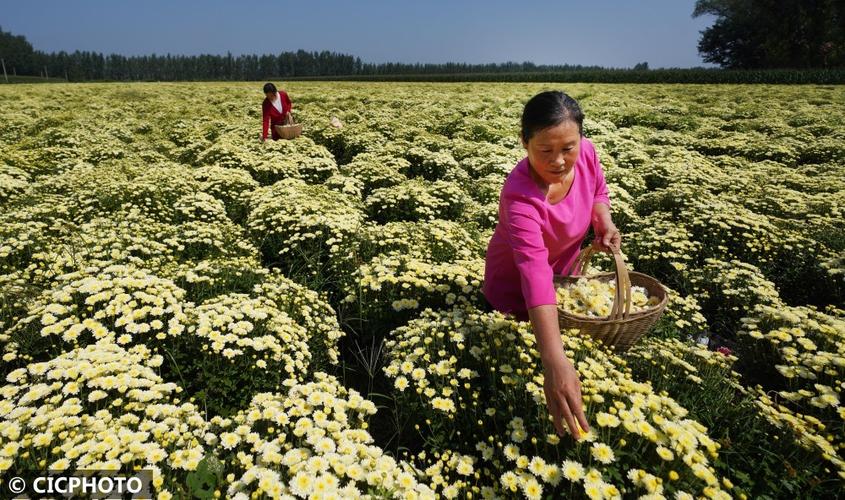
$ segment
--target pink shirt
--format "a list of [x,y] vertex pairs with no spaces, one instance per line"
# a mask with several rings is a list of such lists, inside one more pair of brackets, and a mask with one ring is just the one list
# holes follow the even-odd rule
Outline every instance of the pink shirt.
[[483,294],[496,310],[514,314],[521,319],[527,319],[527,310],[540,305],[557,304],[552,275],[567,272],[576,259],[590,223],[594,203],[610,203],[603,172],[593,144],[587,139],[582,137],[572,185],[566,197],[556,204],[550,204],[543,193],[531,178],[527,157],[518,162],[506,179],[500,195],[498,223],[487,249]]

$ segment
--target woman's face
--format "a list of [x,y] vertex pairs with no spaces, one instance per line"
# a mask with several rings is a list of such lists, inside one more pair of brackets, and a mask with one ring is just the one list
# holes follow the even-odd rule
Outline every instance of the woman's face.
[[531,167],[544,183],[549,184],[562,182],[566,177],[573,167],[579,155],[581,138],[577,123],[570,121],[565,121],[557,125],[536,132],[527,142],[523,140],[523,144],[526,149]]
[[272,101],[275,100],[276,96],[276,92],[272,92],[266,92],[265,94],[267,98],[267,99]]

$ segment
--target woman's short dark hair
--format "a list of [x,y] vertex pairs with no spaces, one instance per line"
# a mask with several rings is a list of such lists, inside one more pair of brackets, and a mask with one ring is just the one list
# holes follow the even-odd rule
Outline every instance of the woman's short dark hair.
[[525,105],[521,120],[521,136],[526,143],[539,131],[562,123],[566,121],[572,121],[578,125],[579,134],[583,136],[583,123],[584,115],[577,101],[568,95],[560,91],[546,91],[533,96]]
[[263,87],[263,90],[265,94],[269,92],[277,92],[277,90],[276,86],[272,83],[267,82]]

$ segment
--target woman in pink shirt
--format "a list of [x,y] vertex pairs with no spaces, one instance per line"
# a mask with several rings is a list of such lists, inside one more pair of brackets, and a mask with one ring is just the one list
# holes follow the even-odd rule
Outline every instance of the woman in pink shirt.
[[562,435],[564,420],[575,438],[580,438],[576,420],[585,431],[589,429],[583,410],[578,374],[570,360],[566,357],[560,337],[553,275],[568,273],[580,250],[580,246],[591,224],[596,235],[595,245],[605,251],[619,251],[621,236],[611,219],[608,192],[601,166],[592,143],[583,136],[583,113],[575,100],[560,91],[547,91],[535,96],[526,103],[521,120],[521,139],[528,156],[518,163],[507,177],[500,195],[499,221],[487,249],[483,293],[492,308],[531,322],[544,368],[546,401],[557,431]]

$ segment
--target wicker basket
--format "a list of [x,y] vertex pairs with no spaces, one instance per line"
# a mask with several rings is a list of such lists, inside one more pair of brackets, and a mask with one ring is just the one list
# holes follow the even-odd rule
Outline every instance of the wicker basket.
[[278,135],[283,139],[293,139],[300,136],[302,133],[302,125],[294,122],[293,116],[291,113],[290,117],[290,121],[288,124],[280,125],[275,125],[274,128]]
[[[577,329],[610,346],[618,352],[626,351],[648,331],[662,315],[668,300],[668,295],[664,286],[653,277],[637,272],[629,272],[620,253],[614,252],[615,273],[595,273],[587,278],[603,281],[617,281],[616,294],[611,312],[607,318],[588,318],[558,308],[559,322],[561,329]],[[556,276],[554,279],[556,287],[575,283],[581,276],[596,249],[590,246],[583,249],[573,267],[573,276]],[[631,285],[644,287],[650,296],[659,297],[659,303],[651,308],[638,312],[631,312]]]

